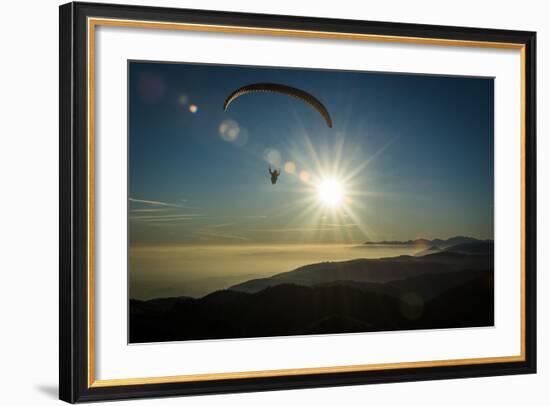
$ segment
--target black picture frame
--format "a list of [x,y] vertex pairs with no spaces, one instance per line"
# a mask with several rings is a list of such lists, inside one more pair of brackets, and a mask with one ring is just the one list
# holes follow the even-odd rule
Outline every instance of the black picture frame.
[[[60,223],[59,314],[60,318],[59,367],[59,398],[68,402],[77,402],[136,398],[258,391],[457,378],[536,373],[536,83],[536,32],[363,21],[271,15],[87,3],[68,3],[60,7],[60,32],[59,37],[60,61],[60,100],[59,111],[60,133]],[[267,28],[347,33],[461,41],[480,41],[492,43],[509,43],[522,45],[525,59],[524,84],[524,238],[524,357],[522,361],[360,371],[198,381],[154,383],[95,387],[89,382],[88,322],[88,220],[87,127],[88,123],[87,90],[87,19],[90,17]]]

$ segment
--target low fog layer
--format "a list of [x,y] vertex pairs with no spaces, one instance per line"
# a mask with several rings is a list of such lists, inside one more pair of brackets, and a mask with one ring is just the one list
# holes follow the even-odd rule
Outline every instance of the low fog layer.
[[201,297],[207,294],[254,278],[271,276],[278,273],[290,271],[301,266],[327,261],[340,261],[359,258],[375,258],[414,254],[419,249],[414,246],[374,246],[340,245],[269,245],[227,246],[174,246],[130,248],[130,267],[129,278],[131,298],[142,299],[177,296]]

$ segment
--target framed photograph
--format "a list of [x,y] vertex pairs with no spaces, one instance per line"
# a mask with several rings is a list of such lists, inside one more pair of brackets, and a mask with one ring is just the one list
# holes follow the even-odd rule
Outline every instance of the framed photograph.
[[528,373],[536,372],[535,33],[530,32],[81,3],[60,6],[60,399],[70,402],[298,388]]

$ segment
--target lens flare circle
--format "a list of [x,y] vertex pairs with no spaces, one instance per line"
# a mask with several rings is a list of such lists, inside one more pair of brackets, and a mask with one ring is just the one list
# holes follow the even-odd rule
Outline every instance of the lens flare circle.
[[222,139],[226,141],[231,142],[235,141],[238,137],[240,132],[240,128],[236,121],[230,120],[224,120],[219,126],[218,130]]
[[189,101],[189,97],[185,94],[180,94],[180,96],[178,98],[178,103],[182,106],[183,106],[187,105]]
[[295,172],[296,168],[296,167],[295,163],[291,161],[287,161],[284,165],[284,169],[287,173],[292,174]]
[[264,160],[275,167],[280,167],[282,163],[282,156],[280,152],[277,149],[273,148],[267,148],[264,152]]

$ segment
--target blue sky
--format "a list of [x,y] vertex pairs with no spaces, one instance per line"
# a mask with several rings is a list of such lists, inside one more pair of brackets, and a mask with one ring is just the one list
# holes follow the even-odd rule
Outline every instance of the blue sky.
[[[368,240],[450,237],[458,234],[493,239],[493,79],[381,73],[131,61],[129,65],[129,225],[131,245],[203,244],[357,243]],[[236,99],[225,113],[222,108],[225,98],[235,89],[255,82],[273,82],[304,89],[321,101],[330,113],[334,126],[330,130],[315,110],[299,100],[279,94],[246,95]],[[343,199],[336,207],[327,207],[319,198],[318,188],[327,178],[341,184]],[[271,185],[268,172],[269,161],[283,172],[276,185]]]

